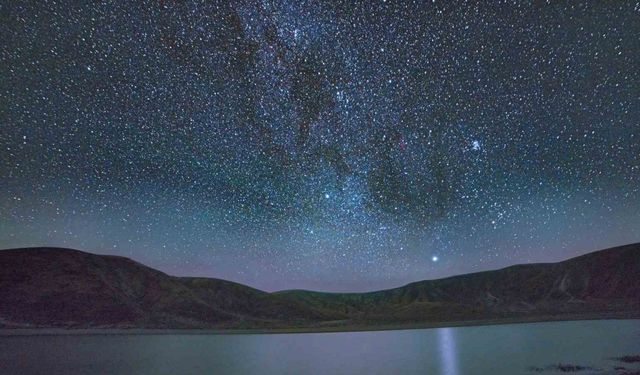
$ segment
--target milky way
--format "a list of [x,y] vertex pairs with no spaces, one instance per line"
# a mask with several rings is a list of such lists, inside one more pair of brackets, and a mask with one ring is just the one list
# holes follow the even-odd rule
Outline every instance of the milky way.
[[414,281],[529,262],[556,261],[601,248],[640,241],[640,4],[636,1],[531,2],[379,1],[211,1],[79,2],[43,1],[0,3],[0,247],[59,246],[127,256],[172,274],[226,278],[268,290],[303,288],[341,291],[386,288]]

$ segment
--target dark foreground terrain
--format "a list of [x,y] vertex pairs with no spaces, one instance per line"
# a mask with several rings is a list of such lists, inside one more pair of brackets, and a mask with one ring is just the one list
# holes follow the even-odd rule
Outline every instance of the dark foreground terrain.
[[122,257],[97,255],[75,250],[55,248],[37,248],[0,250],[0,328],[172,328],[315,330],[335,330],[432,326],[462,324],[619,317],[640,318],[640,243],[598,251],[558,263],[518,265],[499,270],[462,275],[443,279],[422,281],[394,289],[365,293],[326,293],[307,291],[287,291],[268,293],[239,284],[218,279],[174,277]]

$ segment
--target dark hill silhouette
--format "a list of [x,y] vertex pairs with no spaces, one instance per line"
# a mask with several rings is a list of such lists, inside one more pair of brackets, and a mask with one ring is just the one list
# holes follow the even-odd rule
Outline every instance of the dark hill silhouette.
[[174,277],[122,257],[90,254],[82,251],[54,248],[13,249],[0,251],[0,326],[8,327],[139,328],[242,328],[355,327],[416,323],[421,324],[485,320],[498,321],[506,319],[516,320],[555,319],[608,316],[640,317],[640,243],[598,251],[557,263],[519,265],[497,270],[418,282],[394,289],[365,293],[326,293],[307,291],[287,291],[268,293],[239,284],[219,279]]
[[287,291],[275,293],[316,308],[320,311],[346,311],[351,318],[380,321],[420,321],[426,317],[432,321],[450,321],[472,319],[492,319],[508,317],[525,317],[592,312],[631,311],[640,315],[640,243],[595,252],[557,263],[517,265],[498,270],[461,275],[442,279],[416,282],[394,289],[365,293],[325,293],[306,291]]
[[123,257],[91,254],[75,250],[52,248],[32,248],[0,251],[0,321],[6,325],[22,325],[52,327],[218,327],[237,324],[244,321],[250,321],[257,326],[279,320],[319,320],[323,318],[300,304],[242,285],[228,281],[213,279],[173,277]]

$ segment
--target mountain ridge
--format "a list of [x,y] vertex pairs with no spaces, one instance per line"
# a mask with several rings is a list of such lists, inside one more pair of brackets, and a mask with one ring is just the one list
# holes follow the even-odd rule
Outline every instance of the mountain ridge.
[[342,293],[301,290],[287,290],[270,293],[238,283],[221,279],[194,277],[175,277],[122,256],[95,254],[73,249],[40,247],[0,250],[0,328],[202,328],[243,329],[312,327],[329,325],[350,326],[455,322],[469,320],[504,319],[530,319],[543,316],[579,316],[583,314],[627,313],[640,316],[640,242],[597,251],[554,263],[519,264],[500,269],[413,282],[396,288],[359,293]]

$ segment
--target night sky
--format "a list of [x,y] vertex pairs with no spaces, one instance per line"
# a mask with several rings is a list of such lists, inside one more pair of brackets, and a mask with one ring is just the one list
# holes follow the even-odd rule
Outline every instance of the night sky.
[[507,266],[515,263],[556,261],[606,247],[640,241],[640,3],[636,1],[488,1],[484,2],[426,1],[84,1],[0,1],[0,247],[59,246],[126,256],[171,274],[225,278],[267,290],[303,288],[333,291],[361,291],[399,286],[409,282]]

